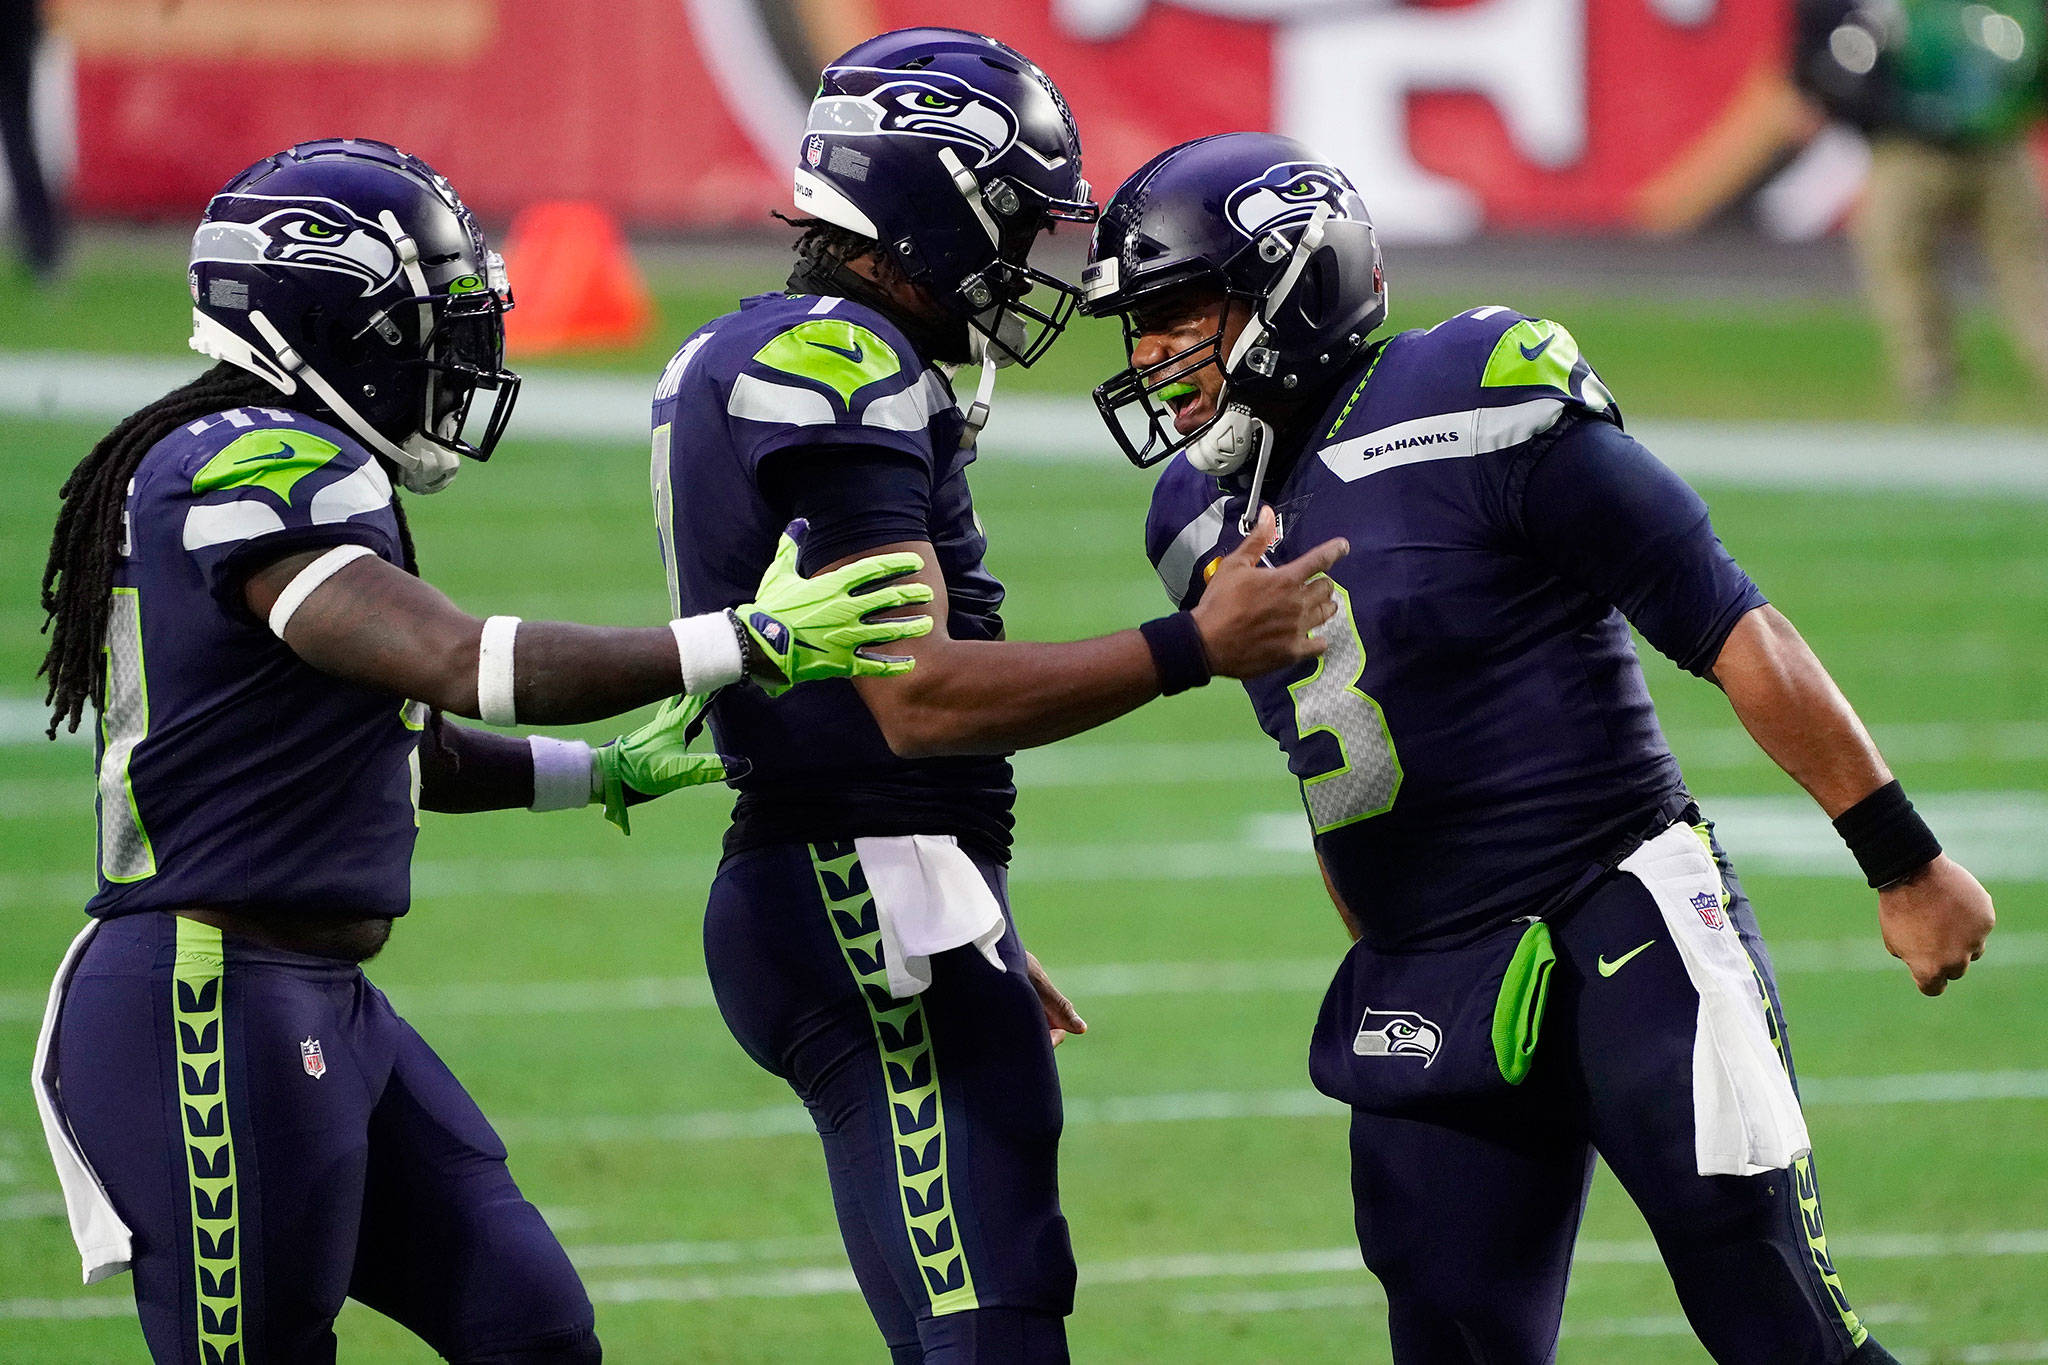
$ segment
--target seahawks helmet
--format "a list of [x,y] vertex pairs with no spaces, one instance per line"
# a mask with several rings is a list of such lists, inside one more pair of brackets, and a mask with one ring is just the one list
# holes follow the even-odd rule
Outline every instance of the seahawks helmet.
[[1097,211],[1082,173],[1079,134],[1066,104],[1046,74],[1015,50],[985,35],[928,26],[896,31],[863,42],[826,67],[809,116],[795,172],[794,201],[799,211],[877,241],[910,280],[923,286],[953,317],[970,322],[985,354],[999,364],[1036,362],[1064,328],[1078,301],[1075,287],[1026,263],[1034,239],[1057,221],[1094,222]]
[[[448,182],[417,157],[368,139],[329,139],[298,144],[242,171],[211,200],[193,240],[188,278],[193,305],[192,349],[256,374],[352,432],[394,466],[405,488],[436,492],[455,476],[461,455],[486,460],[502,437],[521,383],[504,365],[503,312],[513,304],[503,265]],[[463,437],[477,390],[494,390],[495,402],[474,444]]]
[[[1364,203],[1345,175],[1296,141],[1268,133],[1240,132],[1185,142],[1154,157],[1121,185],[1102,212],[1082,281],[1082,311],[1091,316],[1121,316],[1128,354],[1139,337],[1132,312],[1180,291],[1207,290],[1250,305],[1252,315],[1227,356],[1222,353],[1223,321],[1205,340],[1141,369],[1132,364],[1093,392],[1102,417],[1128,457],[1143,468],[1185,450],[1196,467],[1217,475],[1235,472],[1256,445],[1254,412],[1261,400],[1311,392],[1349,367],[1386,316],[1387,298],[1380,250]],[[1160,395],[1213,361],[1220,363],[1225,384],[1214,419],[1180,436]]]

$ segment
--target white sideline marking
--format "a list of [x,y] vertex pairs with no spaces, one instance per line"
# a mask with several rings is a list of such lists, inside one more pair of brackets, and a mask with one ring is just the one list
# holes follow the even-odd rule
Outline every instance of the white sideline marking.
[[[1863,423],[1716,423],[1672,421],[1637,424],[1631,428],[1658,456],[1688,477],[1719,484],[1852,490],[1909,489],[1929,494],[2048,498],[2048,437],[2036,429]],[[195,376],[199,361],[172,357],[105,355],[60,351],[0,350],[0,413],[51,419],[115,419],[126,415]],[[649,404],[656,376],[608,376],[542,368],[525,371],[516,432],[525,439],[646,441]],[[1119,462],[1093,405],[1084,396],[1012,395],[1001,399],[983,444],[994,457],[1115,468]]]
[[[1935,792],[1914,798],[1950,854],[1982,878],[2011,881],[2048,881],[2048,795],[2034,790]],[[1703,796],[1700,805],[1733,858],[1737,873],[1838,877],[1860,881],[1861,875],[1843,843],[1819,808],[1804,796]],[[1292,853],[1306,861],[1311,845],[1306,819],[1298,810],[1247,817],[1244,826],[1244,843],[1271,853]],[[1018,880],[1023,883],[1032,873],[1029,865],[1020,860]]]
[[[512,1017],[712,1008],[716,1003],[706,978],[681,976],[521,982],[411,982],[380,979],[376,982],[408,1017]],[[1142,962],[1065,965],[1058,968],[1059,985],[1077,1000],[1189,995],[1318,994],[1326,989],[1342,955],[1333,951],[1328,957],[1257,959],[1209,962]],[[1904,973],[1873,934],[1833,939],[1766,941],[1777,975],[1833,973]],[[1991,938],[1989,955],[1972,969],[2048,966],[2048,932],[2000,930]],[[40,1020],[47,994],[37,991],[0,991],[0,1023]]]
[[[529,1116],[499,1119],[495,1125],[508,1142],[588,1144],[636,1142],[676,1143],[742,1140],[813,1133],[807,1111],[793,1101],[750,1109],[650,1115]],[[1100,1097],[1067,1095],[1064,1104],[1067,1127],[1172,1123],[1270,1118],[1345,1118],[1346,1108],[1310,1088],[1253,1091],[1200,1091]],[[1864,1107],[2048,1099],[2048,1069],[1905,1073],[1870,1077],[1802,1078],[1801,1089],[1805,1106]]]
[[[1082,1265],[1084,1285],[1137,1284],[1209,1279],[1249,1279],[1337,1274],[1365,1275],[1356,1246],[1274,1252],[1151,1256]],[[744,1274],[598,1280],[587,1286],[593,1301],[610,1304],[820,1296],[858,1293],[851,1271],[837,1264],[749,1270]],[[2035,1256],[2048,1254],[2048,1229],[2021,1229],[1976,1233],[1901,1233],[1831,1238],[1846,1260],[1863,1260]],[[758,1243],[665,1243],[571,1248],[571,1259],[582,1269],[678,1262],[659,1259],[667,1247],[730,1248],[733,1260],[771,1259],[803,1245],[838,1245],[835,1237],[768,1238]],[[85,1318],[121,1316],[133,1311],[126,1293],[120,1296],[0,1300],[0,1318]],[[1660,1260],[1653,1241],[1582,1241],[1575,1250],[1574,1265],[1655,1264]],[[1962,1359],[2017,1360],[2037,1358],[2025,1355],[1966,1356]],[[2025,1344],[2013,1343],[1972,1349],[1995,1350],[2027,1349]]]

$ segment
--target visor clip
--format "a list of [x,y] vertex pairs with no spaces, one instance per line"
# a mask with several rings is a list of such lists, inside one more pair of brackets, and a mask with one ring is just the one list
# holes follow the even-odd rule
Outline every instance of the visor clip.
[[1007,179],[998,178],[983,191],[986,202],[996,213],[1005,217],[1015,216],[1019,209],[1019,200],[1016,191]]
[[1256,347],[1247,353],[1243,362],[1246,369],[1263,377],[1270,378],[1274,375],[1277,368],[1277,357],[1274,351],[1265,347]]

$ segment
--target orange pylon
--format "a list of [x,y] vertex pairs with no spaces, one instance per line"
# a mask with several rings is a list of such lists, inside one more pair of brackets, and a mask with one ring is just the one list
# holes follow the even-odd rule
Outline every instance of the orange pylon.
[[516,305],[506,318],[508,345],[515,355],[531,356],[563,351],[628,347],[643,341],[652,329],[653,313],[650,293],[615,219],[604,209],[592,203],[555,201],[532,204],[515,216],[504,251]]

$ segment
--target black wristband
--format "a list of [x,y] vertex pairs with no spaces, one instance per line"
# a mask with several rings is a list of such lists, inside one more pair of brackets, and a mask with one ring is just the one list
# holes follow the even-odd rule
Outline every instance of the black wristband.
[[1941,854],[1941,846],[1896,779],[1870,794],[1834,819],[1833,824],[1864,872],[1869,886],[1880,889],[1911,875]]
[[1204,685],[1212,679],[1212,671],[1199,629],[1190,613],[1184,611],[1144,623],[1138,628],[1151,653],[1163,696],[1169,696]]
[[741,660],[741,681],[757,676],[760,661],[759,652],[750,632],[742,621],[736,609],[728,608],[725,613],[738,641]]

